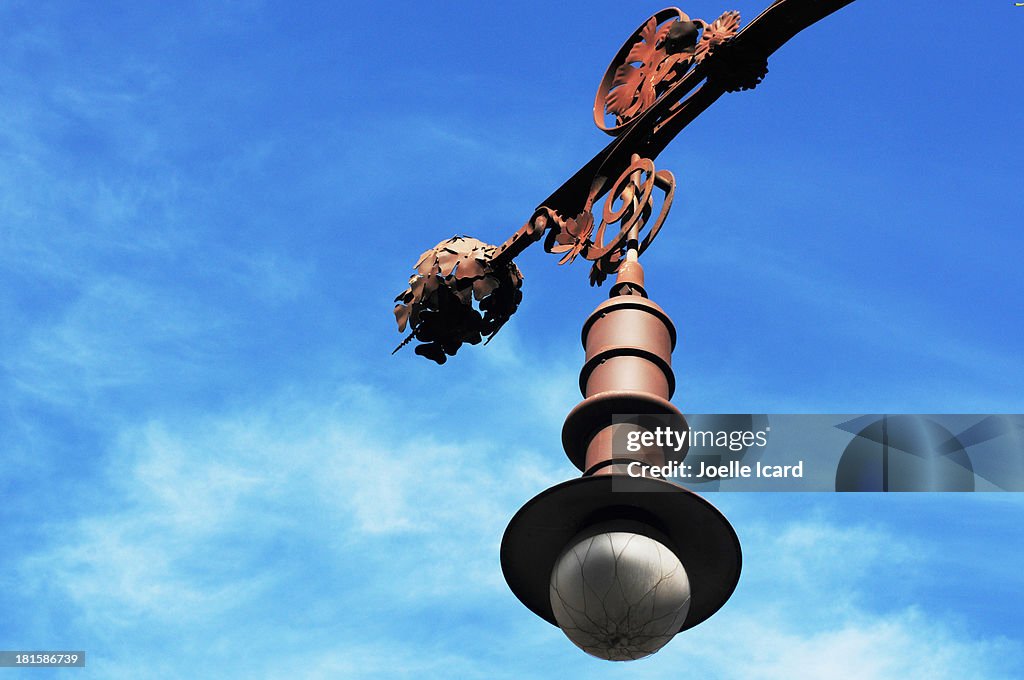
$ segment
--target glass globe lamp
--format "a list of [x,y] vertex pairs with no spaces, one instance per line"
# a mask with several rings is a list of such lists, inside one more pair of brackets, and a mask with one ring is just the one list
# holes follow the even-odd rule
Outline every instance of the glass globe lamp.
[[682,627],[690,609],[691,597],[689,578],[678,557],[662,543],[647,536],[627,531],[607,531],[574,541],[557,559],[550,575],[550,602],[556,622],[570,640],[587,653],[602,659],[620,661],[639,659],[659,651]]

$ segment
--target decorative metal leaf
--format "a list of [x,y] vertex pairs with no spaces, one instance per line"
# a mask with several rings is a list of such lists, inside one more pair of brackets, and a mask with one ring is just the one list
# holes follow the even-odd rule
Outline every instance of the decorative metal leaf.
[[491,294],[501,283],[495,278],[491,276],[485,276],[473,282],[473,290],[475,298],[477,301],[481,300]]
[[486,263],[478,258],[472,257],[465,255],[460,262],[458,267],[459,279],[477,279],[486,275]]
[[439,250],[437,254],[437,260],[441,276],[447,277],[451,275],[458,263],[461,253],[448,247]]
[[606,110],[610,113],[623,118],[628,117],[627,111],[631,109],[642,83],[644,75],[641,70],[629,64],[623,64],[617,68],[612,84],[613,88],[606,97]]
[[624,62],[629,63],[638,62],[645,65],[652,63],[656,49],[656,45],[658,34],[657,25],[657,21],[655,17],[651,17],[640,31],[640,40],[635,43],[631,48]]
[[705,26],[701,38],[696,47],[694,58],[698,63],[704,60],[714,47],[732,38],[738,31],[740,23],[740,13],[736,11],[727,11],[709,25]]
[[431,270],[434,265],[435,253],[433,249],[425,251],[420,257],[415,266],[415,268],[419,274],[426,275]]
[[686,68],[693,56],[693,48],[688,48],[682,52],[670,55],[656,65],[654,72],[651,79],[655,84],[669,83],[677,77],[681,72],[685,72]]
[[410,308],[405,304],[400,304],[396,306],[394,311],[400,332],[404,332],[406,328],[410,311]]
[[620,123],[637,116],[647,109],[655,102],[667,83],[674,79],[678,72],[688,67],[692,52],[670,55],[665,51],[664,42],[673,22],[667,22],[658,28],[656,16],[652,18],[641,28],[625,59],[616,69],[604,103],[606,112],[615,116]]
[[740,23],[740,12],[733,10],[724,13],[709,26],[702,37],[713,42],[719,42],[732,37],[737,33]]
[[[649,84],[646,77],[656,63],[663,55],[657,47],[658,34],[657,21],[653,16],[640,31],[639,40],[633,44],[623,63],[617,69],[612,82],[612,88],[606,99],[606,110],[623,118],[631,117],[644,107],[641,101],[652,100],[644,91]],[[632,65],[638,62],[639,68]]]
[[585,254],[587,250],[592,244],[590,237],[593,230],[594,222],[592,213],[588,210],[584,210],[574,218],[567,220],[555,240],[555,244],[549,250],[553,253],[565,253],[558,264],[565,264],[571,262],[580,254]]

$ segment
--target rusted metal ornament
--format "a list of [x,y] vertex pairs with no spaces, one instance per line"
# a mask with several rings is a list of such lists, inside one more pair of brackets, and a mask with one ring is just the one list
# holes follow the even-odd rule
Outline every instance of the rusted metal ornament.
[[[603,131],[613,136],[619,134],[641,113],[648,108],[674,79],[678,72],[687,70],[693,55],[693,45],[680,47],[680,51],[670,55],[666,48],[666,38],[674,24],[690,23],[690,18],[677,7],[669,7],[658,12],[638,27],[620,48],[606,70],[595,97],[594,110],[594,122]],[[608,125],[608,116],[614,117],[614,122]]]
[[415,353],[442,364],[465,343],[478,344],[485,338],[488,342],[515,311],[521,299],[522,274],[513,262],[493,262],[497,247],[466,236],[454,236],[422,254],[416,265],[416,272],[410,279],[408,288],[396,297],[395,314],[400,333],[410,327],[410,334],[394,351],[414,340],[422,342],[415,349]]
[[[593,240],[586,249],[586,259],[594,261],[590,275],[591,285],[601,285],[607,276],[616,272],[621,264],[630,240],[638,239],[638,255],[643,253],[651,244],[658,234],[673,203],[675,192],[675,179],[671,172],[664,170],[656,171],[653,161],[634,155],[631,163],[616,181],[606,196],[601,221]],[[664,193],[654,220],[654,188],[659,189]],[[605,243],[606,228],[616,223],[620,225],[617,234]],[[646,228],[642,241],[639,235]]]
[[[727,11],[712,23],[692,18],[673,6],[659,11],[634,30],[606,70],[595,98],[593,116],[598,128],[615,137],[537,207],[530,219],[498,247],[464,237],[455,237],[424,253],[406,291],[396,298],[395,316],[401,332],[412,329],[399,348],[416,339],[422,343],[415,351],[441,364],[464,344],[491,338],[515,311],[521,298],[522,275],[511,260],[533,243],[544,239],[544,250],[561,256],[559,264],[569,264],[579,257],[591,261],[590,285],[600,285],[609,275],[620,272],[628,243],[635,241],[637,254],[644,253],[660,230],[674,197],[675,181],[670,171],[655,171],[653,161],[680,132],[725,93],[757,87],[767,72],[767,58],[797,33],[854,0],[776,0],[741,31],[739,12]],[[660,208],[654,208],[652,186],[664,192]],[[606,200],[599,222],[593,210],[602,197]],[[606,231],[616,235],[605,242]]]
[[595,124],[604,132],[616,136],[627,128],[656,102],[694,66],[704,61],[716,47],[728,41],[739,32],[740,12],[728,11],[710,24],[700,19],[692,19],[676,7],[670,7],[656,13],[634,31],[622,46],[606,70],[596,94],[593,112]]

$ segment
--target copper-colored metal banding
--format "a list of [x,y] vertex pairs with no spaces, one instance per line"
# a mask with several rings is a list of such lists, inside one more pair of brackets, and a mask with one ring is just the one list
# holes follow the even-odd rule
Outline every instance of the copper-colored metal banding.
[[583,475],[584,477],[597,475],[612,474],[627,474],[627,469],[629,465],[636,462],[633,458],[620,458],[622,457],[603,460],[587,468]]
[[673,415],[682,417],[680,410],[668,400],[654,395],[625,390],[604,392],[589,397],[576,405],[568,415],[563,426],[562,435],[563,447],[569,460],[583,472],[586,468],[587,450],[592,439],[603,429],[612,425],[615,415]]
[[[638,462],[645,466],[662,467],[669,459],[666,450],[654,444],[640,447],[634,451],[627,451],[622,449],[629,431],[648,431],[648,427],[641,423],[633,422],[617,422],[601,429],[589,441],[583,466],[585,475],[593,474],[593,471],[607,464],[611,460],[618,460],[627,462]],[[672,460],[685,458],[688,446],[681,451],[672,451]],[[605,468],[603,474],[615,472],[628,473],[621,465],[614,468]]]
[[670,363],[664,357],[644,348],[632,346],[611,346],[602,348],[601,352],[587,360],[581,371],[579,381],[581,393],[584,397],[611,390],[645,390],[651,392],[670,400],[675,391],[675,378]]
[[582,337],[587,359],[580,373],[580,391],[586,398],[607,391],[633,391],[653,394],[670,400],[675,388],[675,379],[671,367],[671,355],[675,342],[675,329],[670,319],[658,305],[646,299],[633,296],[617,296],[599,305],[584,325]]
[[[603,318],[618,310],[640,310],[658,318],[667,329],[669,340],[669,353],[675,348],[676,340],[676,332],[673,322],[660,306],[646,298],[635,296],[616,296],[604,301],[596,307],[584,324],[581,335],[581,340],[584,347],[588,348],[588,338],[594,325]],[[607,344],[625,344],[636,345],[636,342],[616,342]],[[631,333],[627,328],[623,328],[624,333]],[[594,337],[595,342],[599,339]],[[592,355],[588,352],[588,357]]]

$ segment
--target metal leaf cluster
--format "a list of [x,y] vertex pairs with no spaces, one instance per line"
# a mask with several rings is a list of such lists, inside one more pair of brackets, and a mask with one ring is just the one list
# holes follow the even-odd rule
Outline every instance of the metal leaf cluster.
[[493,263],[497,247],[469,237],[454,236],[422,254],[415,267],[416,272],[410,279],[408,288],[396,297],[395,314],[400,333],[410,328],[410,334],[395,351],[414,339],[422,343],[416,347],[415,352],[440,364],[456,353],[463,343],[478,344],[485,338],[489,341],[516,310],[522,298],[521,288],[523,276],[514,263]]

